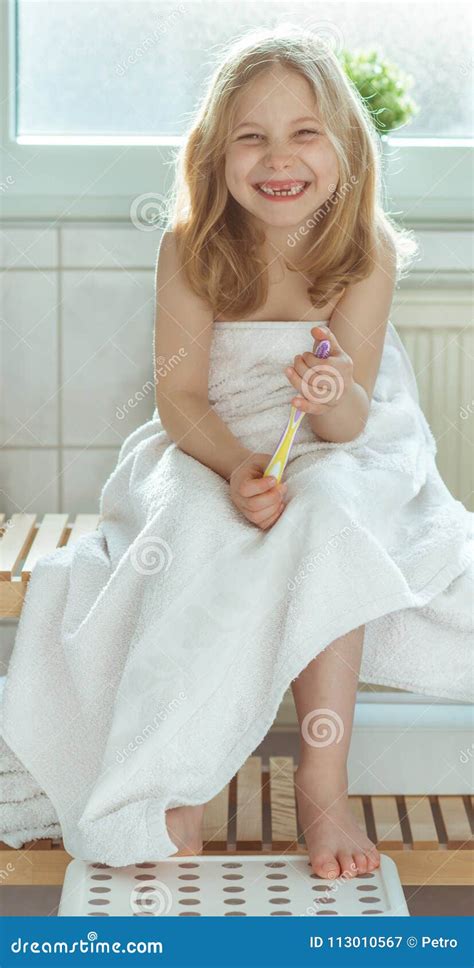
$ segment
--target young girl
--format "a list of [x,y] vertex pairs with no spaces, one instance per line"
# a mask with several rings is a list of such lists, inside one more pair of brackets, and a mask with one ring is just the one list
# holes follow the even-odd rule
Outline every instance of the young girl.
[[[75,856],[120,866],[201,850],[203,810],[263,739],[291,682],[301,733],[296,785],[298,811],[313,871],[324,878],[363,874],[379,866],[379,852],[357,825],[349,809],[347,763],[358,679],[461,700],[469,694],[471,517],[443,484],[435,464],[436,445],[419,406],[415,378],[405,350],[388,318],[396,279],[416,247],[407,234],[394,228],[379,204],[379,162],[371,119],[334,57],[312,34],[289,29],[251,34],[232,46],[215,76],[184,146],[169,230],[163,236],[158,258],[155,348],[156,408],[152,418],[124,441],[117,466],[102,490],[98,531],[40,561],[31,576],[5,689],[3,735],[52,800],[60,821],[66,849]],[[263,475],[287,420],[291,403],[305,412],[282,483]],[[312,352],[322,338],[330,342],[330,356],[322,361]],[[54,610],[63,621],[47,621]]]
[[[229,499],[244,519],[263,531],[278,527],[287,510],[288,485],[262,476],[272,454],[246,447],[243,432],[235,436],[209,403],[208,376],[214,321],[232,325],[237,367],[239,343],[265,325],[268,343],[288,343],[288,365],[282,370],[291,386],[291,403],[305,412],[307,433],[336,444],[356,440],[366,426],[381,358],[400,254],[409,255],[411,240],[394,229],[376,202],[377,160],[369,120],[330,52],[319,48],[315,37],[276,34],[238,45],[222,67],[187,143],[181,180],[191,198],[191,209],[163,238],[158,261],[156,342],[161,354],[170,359],[183,344],[187,358],[157,389],[157,406],[163,426],[178,446],[229,481]],[[324,877],[371,871],[380,864],[379,852],[355,822],[348,805],[347,759],[364,637],[363,624],[331,642],[291,683],[301,731],[300,758],[295,780],[299,814],[314,872]],[[170,810],[168,824],[173,840],[199,850],[202,806]],[[336,743],[313,743],[305,737],[304,722],[328,708],[340,724],[341,735]],[[332,354],[323,365],[311,350],[311,341],[329,339]],[[291,360],[295,334],[302,348]],[[314,580],[324,586],[324,573]]]

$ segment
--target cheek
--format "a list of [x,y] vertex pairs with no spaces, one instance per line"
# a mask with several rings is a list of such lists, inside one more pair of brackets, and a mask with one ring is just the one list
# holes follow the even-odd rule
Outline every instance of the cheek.
[[339,174],[339,168],[336,154],[326,146],[320,144],[311,149],[306,156],[304,160],[308,167],[316,173],[320,179],[337,182]]
[[232,184],[236,187],[243,187],[242,183],[248,180],[253,167],[256,160],[249,155],[251,154],[236,150],[232,150],[226,158],[225,173],[228,184]]

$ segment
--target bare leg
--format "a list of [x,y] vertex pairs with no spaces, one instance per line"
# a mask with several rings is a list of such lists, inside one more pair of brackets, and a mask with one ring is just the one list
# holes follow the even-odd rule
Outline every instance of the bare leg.
[[202,821],[205,804],[194,806],[182,806],[166,810],[166,823],[169,836],[177,846],[178,850],[173,856],[199,854],[202,850],[203,845],[202,838]]
[[300,727],[300,758],[295,780],[299,819],[304,834],[313,871],[323,878],[338,877],[344,872],[350,875],[369,872],[380,865],[380,856],[375,846],[360,829],[350,811],[348,797],[347,759],[352,731],[355,701],[362,653],[365,627],[361,626],[334,641],[308,665],[292,684],[292,688]]

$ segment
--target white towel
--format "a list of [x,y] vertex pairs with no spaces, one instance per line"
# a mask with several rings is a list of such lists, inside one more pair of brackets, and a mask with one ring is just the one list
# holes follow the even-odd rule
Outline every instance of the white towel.
[[[303,419],[286,472],[289,502],[278,522],[264,532],[245,520],[230,501],[228,483],[169,439],[155,410],[151,419],[128,436],[100,496],[101,522],[96,532],[39,560],[29,583],[5,686],[3,728],[5,739],[48,795],[57,810],[66,848],[73,856],[117,866],[168,857],[177,851],[166,830],[165,810],[178,805],[206,803],[225,785],[266,735],[289,683],[334,639],[365,623],[366,629],[361,679],[461,701],[469,698],[472,645],[472,516],[449,492],[436,470],[436,443],[421,411],[412,366],[390,322],[366,429],[354,440],[341,445],[318,440]],[[209,373],[209,400],[244,446],[271,454],[281,435],[294,391],[282,370],[296,354],[312,348],[311,323],[215,323]]]
[[[13,848],[21,848],[24,843],[39,839],[61,837],[61,830],[53,804],[39,786],[36,780],[28,772],[23,764],[0,736],[0,840]],[[0,677],[0,723],[1,725],[2,698],[6,677]]]

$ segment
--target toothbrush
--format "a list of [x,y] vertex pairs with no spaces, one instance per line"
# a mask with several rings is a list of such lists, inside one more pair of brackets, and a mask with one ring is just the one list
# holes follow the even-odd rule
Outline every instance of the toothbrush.
[[[298,409],[292,404],[288,421],[273,455],[264,472],[263,476],[274,476],[278,484],[281,480],[284,470],[288,461],[291,448],[296,434],[305,412]],[[323,340],[319,342],[314,354],[319,358],[327,358],[330,353],[330,344],[329,340]]]

